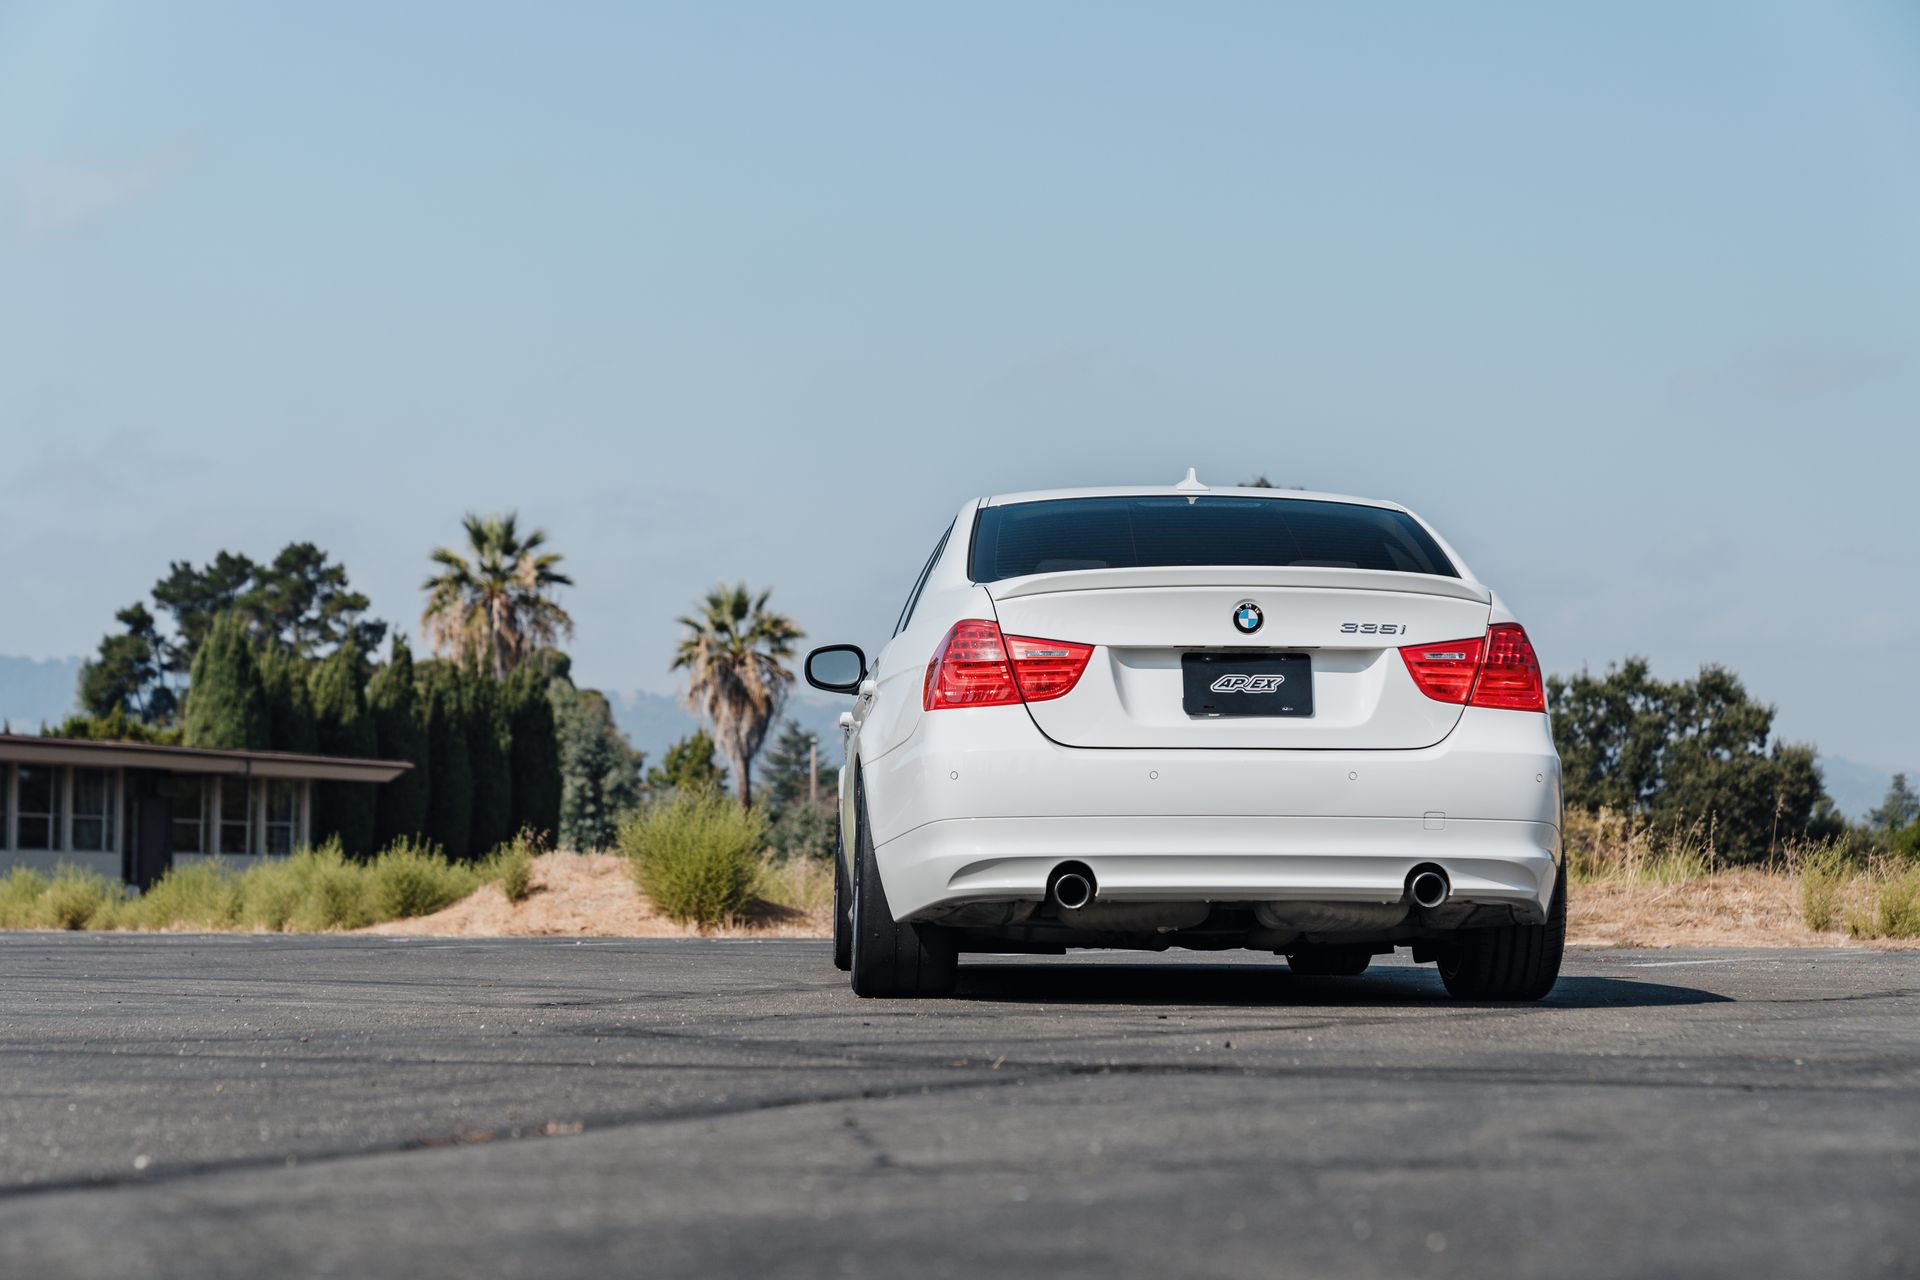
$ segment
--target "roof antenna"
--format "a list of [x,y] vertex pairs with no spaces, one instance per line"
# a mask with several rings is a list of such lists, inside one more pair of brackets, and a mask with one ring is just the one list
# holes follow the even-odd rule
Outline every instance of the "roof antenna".
[[1189,467],[1185,479],[1175,486],[1176,491],[1189,492],[1208,492],[1208,487],[1198,479],[1196,469]]

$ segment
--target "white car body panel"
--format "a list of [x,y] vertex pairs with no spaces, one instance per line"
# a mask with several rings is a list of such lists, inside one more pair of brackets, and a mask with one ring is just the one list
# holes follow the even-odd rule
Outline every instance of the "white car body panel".
[[[1053,869],[1067,859],[1087,864],[1097,878],[1097,903],[1382,903],[1400,899],[1409,870],[1428,863],[1446,869],[1457,905],[1512,908],[1518,921],[1545,918],[1559,857],[1560,775],[1546,714],[1443,703],[1421,693],[1398,654],[1398,646],[1475,637],[1513,616],[1429,527],[1461,577],[1323,567],[1225,567],[1065,570],[976,585],[967,574],[976,513],[995,504],[1097,496],[1191,496],[1175,486],[1054,491],[978,500],[961,509],[902,629],[874,656],[853,710],[840,800],[844,832],[861,821],[852,778],[861,778],[879,875],[897,921],[978,921],[983,904],[1040,904]],[[928,662],[957,620],[996,620],[1005,632],[1095,645],[1080,682],[1064,697],[1039,703],[923,710]],[[1301,651],[1313,656],[1314,716],[1304,719],[1187,717],[1181,705],[1180,653],[1203,648]],[[1212,489],[1214,496],[1335,501],[1405,512],[1397,505],[1294,491]],[[1230,615],[1243,599],[1258,601],[1268,621],[1253,639],[1233,632]],[[1406,627],[1386,638],[1341,629],[1367,621]]]
[[[1393,900],[1413,866],[1436,861],[1447,868],[1463,901],[1548,904],[1559,847],[1560,777],[1543,716],[1471,707],[1446,742],[1415,751],[1105,751],[1062,747],[1034,732],[1019,706],[930,714],[926,733],[864,774],[879,865],[896,918],[929,918],[940,905],[979,899],[988,885],[1037,903],[1053,866],[1069,857],[1091,865],[1101,896],[1186,900]],[[1511,865],[1510,874],[1464,864],[1475,857]],[[974,722],[951,730],[944,722],[964,718]]]

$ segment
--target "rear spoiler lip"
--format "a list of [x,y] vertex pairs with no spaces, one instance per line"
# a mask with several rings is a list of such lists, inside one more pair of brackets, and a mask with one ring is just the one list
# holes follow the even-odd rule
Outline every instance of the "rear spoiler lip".
[[1467,579],[1404,572],[1303,566],[1270,567],[1254,566],[1204,567],[1171,567],[1087,569],[1042,573],[981,584],[995,601],[1078,591],[1196,587],[1222,587],[1252,591],[1267,589],[1332,589],[1437,596],[1491,605],[1492,591],[1480,583]]

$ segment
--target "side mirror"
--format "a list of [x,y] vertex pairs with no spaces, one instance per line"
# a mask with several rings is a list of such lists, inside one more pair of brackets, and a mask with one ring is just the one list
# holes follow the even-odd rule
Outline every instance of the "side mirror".
[[863,651],[855,645],[831,645],[814,649],[807,655],[804,665],[805,678],[812,686],[828,692],[847,694],[855,693],[868,672]]

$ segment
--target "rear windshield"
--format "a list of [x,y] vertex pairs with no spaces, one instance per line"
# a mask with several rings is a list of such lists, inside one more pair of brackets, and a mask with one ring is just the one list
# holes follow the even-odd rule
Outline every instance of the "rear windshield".
[[1108,568],[1171,566],[1312,566],[1460,576],[1433,538],[1406,513],[1380,508],[1316,500],[1225,497],[1140,496],[1075,498],[985,507],[978,516],[970,560],[970,579],[979,583],[1039,573]]

